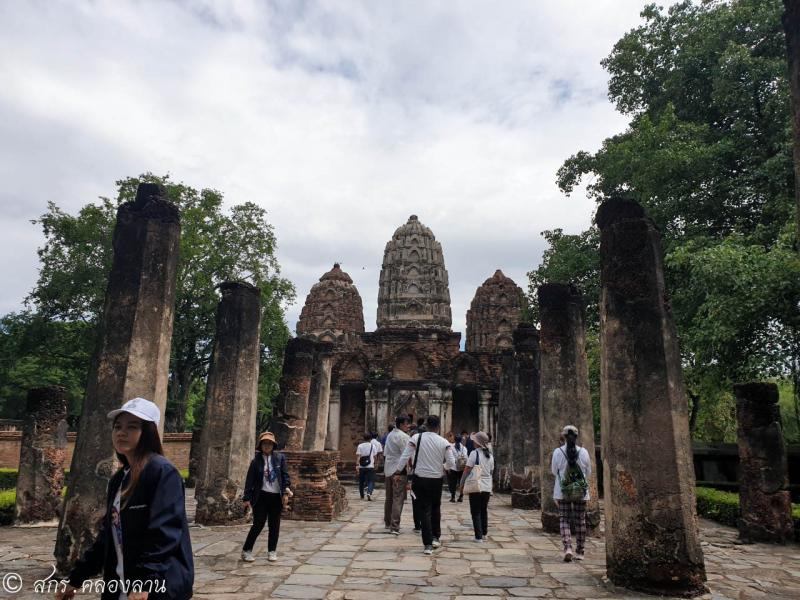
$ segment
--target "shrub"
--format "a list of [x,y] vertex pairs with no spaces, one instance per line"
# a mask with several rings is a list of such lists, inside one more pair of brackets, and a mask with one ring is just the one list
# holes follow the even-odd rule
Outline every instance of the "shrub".
[[18,470],[10,468],[0,468],[0,490],[14,489],[16,486]]
[[740,512],[739,507],[739,497],[737,493],[723,491],[711,488],[696,487],[697,509],[698,515],[732,527],[737,527]]
[[0,491],[0,525],[10,525],[14,519],[16,496],[16,491],[12,489],[8,490]]

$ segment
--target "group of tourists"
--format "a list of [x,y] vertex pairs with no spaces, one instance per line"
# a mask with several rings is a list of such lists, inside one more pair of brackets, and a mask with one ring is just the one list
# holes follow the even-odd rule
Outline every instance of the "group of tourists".
[[[192,597],[194,570],[186,511],[183,481],[176,467],[164,457],[158,430],[160,410],[153,402],[137,397],[107,415],[112,422],[112,444],[121,467],[110,480],[107,491],[106,512],[96,539],[75,565],[65,586],[56,593],[57,600],[71,599],[86,580],[102,572],[105,583],[119,583],[119,591],[102,593],[103,600],[158,600],[162,598],[184,600]],[[373,500],[376,458],[383,455],[385,480],[384,522],[387,532],[399,536],[401,517],[407,495],[411,496],[415,532],[421,533],[424,555],[441,546],[441,502],[446,478],[451,502],[461,502],[465,493],[468,497],[475,542],[483,542],[488,533],[488,506],[492,494],[495,463],[489,435],[484,432],[440,435],[440,419],[433,414],[413,425],[411,416],[399,416],[381,444],[376,434],[367,434],[356,450],[360,497]],[[243,545],[241,559],[246,562],[254,561],[252,550],[265,524],[268,528],[268,561],[276,561],[281,514],[291,493],[286,457],[276,450],[276,439],[270,431],[260,434],[256,453],[248,469],[243,497],[245,509],[252,509],[253,521]],[[586,530],[585,518],[591,462],[587,451],[577,445],[578,429],[570,424],[561,431],[564,444],[553,452],[551,468],[556,480],[553,496],[558,503],[565,561],[584,558]],[[570,534],[576,537],[574,553]]]
[[[449,431],[444,438],[440,434],[440,419],[435,415],[413,425],[411,416],[399,416],[385,438],[382,446],[385,482],[384,523],[386,531],[394,535],[400,535],[400,522],[407,495],[411,496],[415,532],[421,533],[424,554],[430,554],[441,545],[441,506],[444,480],[452,502],[462,502],[464,495],[468,496],[475,542],[482,543],[488,534],[488,506],[492,495],[495,463],[489,434],[480,431],[467,435],[466,430],[459,436]],[[551,467],[555,480],[553,496],[559,507],[560,527],[565,561],[584,559],[586,531],[586,503],[589,499],[588,480],[591,473],[591,464],[588,452],[577,445],[578,429],[571,424],[561,430],[562,446],[554,450]],[[374,456],[374,447],[365,441],[356,451],[359,471],[370,469],[369,481],[374,481],[374,463],[365,464]],[[368,489],[367,499],[371,500],[372,488]],[[575,550],[572,545],[572,535],[575,535]]]

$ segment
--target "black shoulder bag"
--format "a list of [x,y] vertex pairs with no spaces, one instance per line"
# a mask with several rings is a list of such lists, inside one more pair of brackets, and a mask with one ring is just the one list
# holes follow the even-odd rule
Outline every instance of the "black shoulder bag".
[[417,477],[415,472],[418,459],[419,451],[420,451],[421,443],[422,436],[424,432],[420,432],[417,443],[414,457],[414,461],[412,467],[413,471],[411,475],[409,475],[409,481],[413,483]]
[[362,467],[368,467],[371,461],[371,456],[374,449],[374,445],[370,442],[370,452],[368,456],[361,456],[359,459],[359,466]]

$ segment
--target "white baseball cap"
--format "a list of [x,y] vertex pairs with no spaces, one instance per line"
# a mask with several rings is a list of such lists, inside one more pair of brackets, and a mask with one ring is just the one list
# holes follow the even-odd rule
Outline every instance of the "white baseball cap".
[[160,410],[156,404],[141,397],[137,397],[128,401],[120,408],[109,412],[107,416],[109,419],[113,419],[119,414],[123,412],[129,413],[145,421],[149,421],[153,422],[158,426],[160,419]]

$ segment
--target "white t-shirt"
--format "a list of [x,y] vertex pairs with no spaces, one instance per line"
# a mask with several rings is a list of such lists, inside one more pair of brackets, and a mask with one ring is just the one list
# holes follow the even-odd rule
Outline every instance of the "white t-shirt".
[[[263,475],[262,491],[272,493],[280,494],[280,479],[279,481],[280,474],[279,470],[276,470],[272,464],[272,457],[265,455],[264,457],[265,465]],[[271,474],[274,479],[271,483],[270,478]]]
[[[121,517],[121,492],[124,482],[130,470],[126,470],[116,493],[112,506],[112,536],[116,553],[117,559],[116,573],[120,582],[124,582],[124,570],[123,547]],[[124,591],[120,591],[119,600],[127,600],[127,595]]]
[[376,439],[372,439],[371,442],[374,448],[374,454],[378,454],[383,452],[383,447],[381,443]]
[[[563,499],[560,482],[560,477],[566,473],[568,466],[568,461],[566,455],[566,444],[554,450],[551,462],[551,471],[555,478],[553,496],[554,500],[559,500]],[[578,457],[577,462],[583,473],[584,477],[588,479],[591,473],[591,463],[588,451],[582,447],[578,447]],[[583,500],[589,500],[589,491],[587,490]]]
[[359,468],[375,468],[375,463],[376,449],[373,443],[366,440],[357,446],[356,453],[359,458],[363,456],[369,456],[370,460],[369,464],[364,467],[361,467],[360,462],[358,464]]
[[459,457],[463,457],[467,460],[468,454],[466,446],[462,444],[458,447],[454,444],[452,447],[454,455],[454,459],[456,462],[456,470],[458,470],[458,463]]
[[[468,467],[474,467],[477,463],[481,469],[481,477],[479,481],[480,492],[492,492],[493,488],[493,484],[494,456],[486,457],[483,451],[476,449],[469,453],[466,465]],[[478,456],[479,451],[480,455]]]
[[384,474],[389,477],[396,472],[402,470],[405,463],[401,464],[400,460],[410,436],[399,428],[395,428],[387,437],[384,452]]
[[455,460],[451,444],[444,438],[434,432],[426,432],[413,435],[409,440],[399,463],[404,464],[409,458],[413,460],[416,453],[416,444],[419,443],[420,435],[422,440],[417,461],[414,470],[415,475],[425,478],[440,478],[444,476],[444,469],[455,470]]

